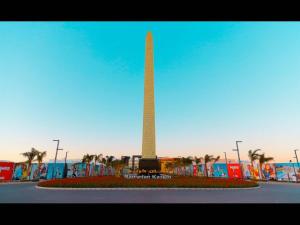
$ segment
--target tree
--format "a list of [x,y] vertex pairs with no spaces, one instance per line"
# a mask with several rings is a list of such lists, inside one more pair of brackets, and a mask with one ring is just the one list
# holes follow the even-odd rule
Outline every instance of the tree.
[[186,175],[186,166],[191,165],[193,160],[191,156],[187,157],[176,158],[174,163],[172,164],[175,166],[180,168],[180,171],[183,166],[184,168],[184,175]]
[[180,165],[179,163],[180,168],[180,172],[183,166],[184,175],[186,175],[185,162],[185,157],[181,157],[180,160]]
[[97,159],[94,158],[96,163],[96,161],[99,162],[101,164],[99,170],[99,175],[103,175],[102,174],[104,168],[103,164],[104,166],[106,164],[106,160],[103,156],[103,154],[99,154],[96,158]]
[[207,163],[214,161],[213,162],[213,163],[217,162],[220,158],[220,156],[218,156],[215,158],[214,159],[213,155],[209,155],[207,153],[204,157],[205,169],[206,176],[208,177]]
[[101,175],[105,174],[103,173],[105,168],[104,169],[104,164],[106,167],[106,160],[107,162],[106,157],[105,159],[101,153],[100,156],[99,161],[101,164],[101,169],[102,167],[100,174]]
[[265,157],[265,153],[264,153],[260,155],[259,158],[259,164],[262,177],[263,180],[264,176],[264,175],[262,171],[262,165],[267,162],[274,160],[274,158],[272,157]]
[[128,165],[129,164],[130,156],[123,156],[125,157],[121,157],[123,158],[121,160],[125,163],[123,164]]
[[106,167],[109,169],[111,169],[112,165],[112,161],[113,161],[115,157],[113,156],[106,156]]
[[94,157],[94,155],[91,155],[87,154],[83,156],[82,163],[87,163],[86,168],[86,176],[89,176],[90,163],[91,163]]
[[115,157],[113,156],[106,156],[106,166],[111,166],[112,162],[113,161]]
[[44,158],[46,157],[47,153],[46,151],[40,152],[41,151],[37,151],[36,160],[38,163],[38,172],[40,177],[40,171],[41,165],[43,161]]
[[96,162],[99,162],[100,158],[101,160],[102,155],[101,154],[99,155],[94,155],[94,165],[93,176],[95,176],[96,172]]
[[190,156],[186,158],[184,157],[182,157],[182,165],[184,166],[185,176],[186,174],[186,166],[188,166],[192,164],[192,160],[193,161],[191,156]]
[[199,158],[195,156],[194,159],[196,165],[197,165],[202,162],[203,158],[204,157],[199,157]]
[[111,161],[110,167],[111,165],[115,170],[117,178],[118,177],[121,175],[121,172],[124,167],[126,164],[126,160],[122,159],[123,160],[114,159],[116,160]]
[[179,158],[175,158],[174,165],[174,171],[176,166],[177,169],[178,168],[180,168],[182,164],[182,162],[181,158],[177,157]]
[[106,165],[106,160],[107,162],[106,158],[102,158],[102,160],[100,162]]
[[37,156],[38,152],[35,148],[31,148],[31,151],[29,152],[22,153],[20,154],[27,158],[28,159],[24,162],[28,163],[27,176],[30,177],[31,167],[33,161],[36,156]]
[[195,155],[194,160],[194,161],[197,167],[197,172],[198,170],[199,166],[198,168],[199,162],[200,164],[203,160],[203,157],[196,157]]
[[167,171],[167,173],[170,173],[170,169],[173,168],[174,168],[174,162],[171,162],[169,161],[165,163],[165,167]]
[[253,164],[255,160],[258,160],[260,156],[258,153],[260,150],[261,149],[257,149],[253,151],[251,150],[248,151],[248,156],[251,162],[251,164],[254,171],[254,164]]

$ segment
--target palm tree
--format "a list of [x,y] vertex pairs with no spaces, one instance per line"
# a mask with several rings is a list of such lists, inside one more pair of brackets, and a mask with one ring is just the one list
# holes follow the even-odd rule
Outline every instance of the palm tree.
[[44,158],[45,156],[46,158],[47,152],[45,151],[42,152],[38,151],[36,156],[36,160],[38,163],[38,172],[40,177],[40,168]]
[[106,160],[103,156],[103,154],[100,154],[94,158],[95,160],[95,164],[96,162],[96,161],[100,163],[101,163],[99,171],[99,175],[103,174],[101,172],[101,170],[102,166],[104,169],[103,164],[106,164]]
[[31,148],[31,151],[29,152],[22,153],[20,154],[27,158],[27,161],[24,162],[28,163],[27,176],[29,176],[30,178],[31,166],[33,161],[36,156],[37,156],[38,152],[35,148]]
[[183,167],[184,171],[184,177],[186,174],[186,158],[184,157],[183,156],[180,160],[180,166]]
[[113,156],[106,156],[106,168],[111,169],[112,165],[112,161],[113,161],[115,157]]
[[199,157],[199,158],[195,156],[194,159],[196,165],[197,165],[202,162],[203,158],[204,157]]
[[191,156],[190,156],[186,158],[184,156],[182,159],[182,163],[184,167],[185,174],[186,176],[186,166],[188,166],[192,164],[192,160],[193,161]]
[[259,150],[261,149],[257,149],[253,151],[251,150],[248,151],[248,156],[251,162],[251,165],[254,171],[254,164],[253,164],[255,160],[258,160],[260,156],[257,152],[261,151]]
[[[179,157],[175,159],[174,166],[175,167],[180,168],[182,164],[182,162],[181,157],[180,159]],[[175,169],[176,168],[174,168],[174,169]]]
[[100,158],[101,160],[102,155],[101,154],[99,155],[94,155],[94,165],[93,176],[95,176],[96,172],[96,162],[99,162]]
[[214,159],[213,155],[209,155],[207,153],[204,157],[205,169],[206,176],[208,177],[207,163],[214,161],[213,162],[213,163],[217,162],[220,158],[220,156],[218,156],[215,158]]
[[274,158],[272,157],[265,157],[265,153],[264,153],[260,155],[259,158],[259,164],[262,177],[263,180],[264,176],[264,175],[262,171],[262,165],[267,162],[274,160]]
[[199,163],[201,163],[203,159],[203,157],[199,157],[199,158],[195,156],[194,159],[195,163],[197,167],[197,171],[198,171],[198,167]]
[[122,160],[124,164],[122,170],[126,167],[128,170],[129,166],[129,162],[131,157],[129,156],[126,156],[122,157],[121,161]]
[[111,160],[110,166],[114,168],[116,173],[115,173],[118,178],[120,176],[120,172],[122,165],[122,161],[117,159],[112,161]]
[[116,175],[118,178],[121,174],[122,169],[123,171],[124,166],[128,164],[128,161],[130,157],[124,157],[124,158],[120,160],[118,159],[112,160],[110,164],[115,170],[116,171]]
[[106,164],[107,166],[111,166],[111,164],[115,157],[113,156],[106,156]]
[[166,161],[165,167],[167,171],[168,174],[170,174],[170,169],[174,167],[174,162],[172,162],[168,161],[167,163]]
[[86,170],[86,176],[89,176],[89,172],[88,168],[90,168],[90,164],[92,161],[94,157],[94,155],[91,155],[87,154],[83,156],[82,163],[87,163]]
[[106,165],[106,160],[107,162],[106,158],[102,158],[101,163],[102,163]]
[[100,157],[99,162],[101,163],[102,173],[99,174],[102,175],[103,175],[104,165],[106,165],[106,160],[107,162],[106,158],[102,157],[102,154],[100,154]]

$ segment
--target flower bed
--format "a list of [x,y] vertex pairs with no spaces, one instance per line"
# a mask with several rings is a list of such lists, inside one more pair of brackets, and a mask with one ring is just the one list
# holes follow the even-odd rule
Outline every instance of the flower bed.
[[138,187],[144,187],[159,188],[163,187],[170,188],[180,187],[185,188],[242,188],[255,187],[259,185],[253,181],[248,181],[235,179],[215,178],[193,177],[174,177],[170,179],[162,180],[164,179],[153,180],[155,179],[126,179],[122,177],[106,176],[100,177],[89,177],[73,178],[50,180],[44,181],[38,183],[38,186],[45,187],[53,187],[76,188],[102,188],[125,187],[135,188]]

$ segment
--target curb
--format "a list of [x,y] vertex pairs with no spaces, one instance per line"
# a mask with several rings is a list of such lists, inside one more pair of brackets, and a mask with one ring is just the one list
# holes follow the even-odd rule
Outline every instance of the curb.
[[290,182],[272,182],[274,181],[270,182],[263,182],[259,181],[256,183],[263,184],[277,184],[284,185],[288,184],[295,185],[300,185],[300,183]]
[[36,182],[31,181],[27,181],[25,182],[1,182],[0,185],[4,185],[17,184],[29,184],[38,183]]
[[85,190],[113,190],[111,191],[118,190],[130,190],[128,191],[137,190],[177,190],[248,190],[261,188],[261,186],[246,188],[68,188],[42,187],[36,185],[35,187],[36,189],[53,190],[63,190],[67,191],[72,190],[70,191]]

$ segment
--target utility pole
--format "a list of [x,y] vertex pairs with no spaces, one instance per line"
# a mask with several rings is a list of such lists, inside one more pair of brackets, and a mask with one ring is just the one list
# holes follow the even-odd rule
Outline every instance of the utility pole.
[[56,178],[56,173],[54,178],[54,173],[56,165],[57,155],[59,150],[63,150],[64,149],[59,149],[59,145],[60,141],[59,139],[57,140],[52,140],[57,142],[57,146],[56,150],[55,159],[52,172],[52,179],[55,178]]

